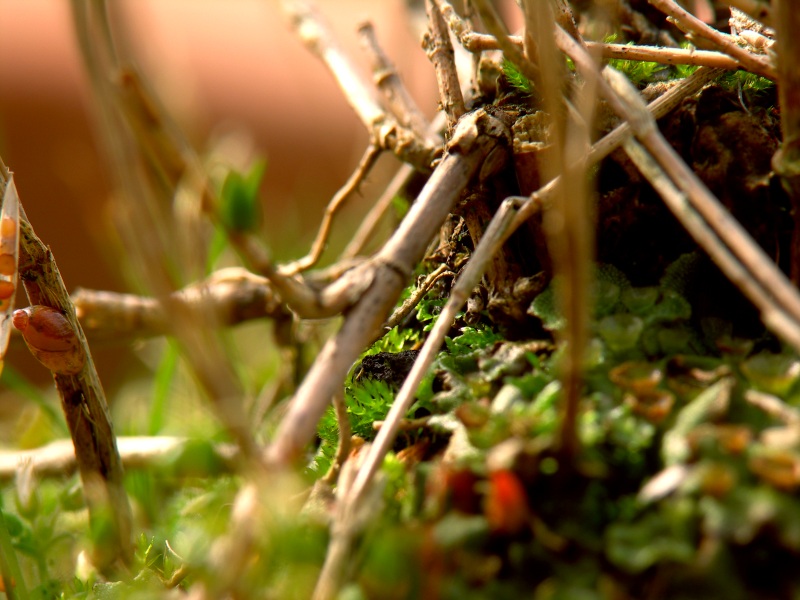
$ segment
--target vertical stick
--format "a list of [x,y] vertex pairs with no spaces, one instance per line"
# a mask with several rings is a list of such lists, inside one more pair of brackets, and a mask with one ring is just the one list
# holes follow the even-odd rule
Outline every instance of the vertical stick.
[[790,277],[795,286],[800,285],[800,70],[797,65],[800,60],[800,14],[795,3],[784,0],[773,0],[773,12],[776,30],[777,62],[779,81],[778,89],[783,143],[780,149],[773,157],[773,167],[780,176],[783,185],[791,199],[794,228],[791,244],[791,264]]
[[[100,571],[109,572],[120,562],[128,563],[132,560],[131,511],[123,484],[123,470],[104,393],[92,360],[87,342],[52,254],[36,235],[23,213],[20,225],[20,250],[19,273],[31,304],[52,307],[62,312],[76,334],[86,359],[83,369],[76,375],[53,374],[71,435],[90,516],[90,522],[94,535],[93,562]],[[0,193],[4,190],[10,179],[10,173],[5,169],[0,169]]]

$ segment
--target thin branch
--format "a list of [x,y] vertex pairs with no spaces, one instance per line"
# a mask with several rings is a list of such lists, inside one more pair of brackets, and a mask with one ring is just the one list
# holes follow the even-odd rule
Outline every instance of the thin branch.
[[778,76],[775,68],[766,55],[757,55],[738,45],[733,37],[725,34],[705,24],[672,0],[648,0],[654,7],[673,18],[677,25],[689,33],[698,38],[707,40],[724,53],[729,55],[740,63],[742,68],[775,81]]
[[429,172],[432,163],[440,151],[440,147],[432,145],[426,139],[422,139],[408,128],[404,127],[383,109],[380,97],[375,90],[360,73],[333,35],[328,25],[311,2],[307,0],[283,0],[282,5],[301,41],[317,56],[324,62],[336,80],[345,96],[373,139],[377,140],[381,148],[391,150],[402,160],[410,163],[423,172]]
[[342,254],[342,259],[349,259],[363,253],[366,246],[375,234],[381,221],[390,208],[395,197],[399,195],[416,172],[415,168],[407,163],[403,163],[379,198],[362,222],[352,239],[348,244]]
[[491,150],[510,141],[510,133],[506,124],[481,109],[462,118],[445,155],[399,227],[377,255],[372,263],[374,274],[367,287],[349,310],[339,332],[326,343],[290,404],[267,455],[271,463],[279,465],[294,461],[314,436],[317,422],[360,352],[379,335],[381,328],[417,262],[421,259],[429,242]]
[[392,114],[402,125],[411,129],[422,139],[427,139],[430,144],[437,146],[443,143],[441,136],[434,132],[401,79],[394,65],[380,46],[372,23],[365,21],[357,28],[361,44],[371,61],[373,73],[373,81],[385,100],[388,109]]
[[415,308],[437,281],[443,277],[456,275],[448,269],[447,265],[442,264],[433,271],[421,282],[408,299],[405,300],[401,306],[396,309],[385,323],[384,328],[387,330],[391,329],[400,324],[405,317]]
[[586,42],[587,49],[594,54],[599,52],[602,58],[657,62],[662,64],[677,65],[694,65],[733,70],[741,68],[741,64],[735,59],[726,54],[719,52],[699,50],[692,48],[671,48],[618,44],[608,44],[592,42]]
[[[173,293],[171,300],[176,305],[197,306],[201,304],[216,316],[212,325],[221,327],[234,325],[248,320],[267,317],[272,318],[282,318],[288,315],[279,298],[275,295],[267,279],[253,274],[241,268],[233,267],[218,271],[205,280]],[[72,300],[76,307],[78,317],[89,339],[122,340],[169,334],[173,330],[170,317],[156,298],[104,291],[98,291],[79,288],[72,294]]]
[[[31,304],[53,308],[65,317],[78,341],[78,350],[85,358],[82,370],[76,374],[52,373],[72,439],[91,519],[97,526],[109,527],[109,538],[93,549],[93,558],[97,567],[106,572],[119,566],[119,562],[126,564],[133,559],[131,511],[123,484],[123,472],[105,396],[85,337],[51,251],[36,235],[23,213],[20,225],[20,244],[19,275]],[[10,183],[10,171],[0,171],[0,192]]]
[[279,268],[278,272],[282,275],[291,276],[311,268],[318,262],[327,244],[334,217],[357,190],[375,164],[382,151],[376,144],[370,143],[360,161],[357,167],[343,187],[339,190],[326,207],[324,215],[319,230],[308,255],[300,259]]
[[[63,477],[74,473],[78,468],[74,444],[69,440],[59,440],[42,447],[31,450],[15,451],[0,451],[0,481],[12,480],[22,465],[30,469],[35,477]],[[163,436],[143,436],[129,437],[121,436],[116,438],[121,461],[126,470],[149,469],[164,463],[164,459],[192,441],[187,438]],[[238,461],[238,448],[231,444],[216,444],[214,451],[228,471],[235,472]]]
[[368,452],[363,464],[359,470],[352,487],[343,501],[353,513],[358,510],[360,504],[366,496],[372,480],[383,461],[395,438],[405,415],[413,402],[419,384],[432,363],[457,313],[467,300],[478,283],[491,262],[494,254],[511,233],[510,228],[514,216],[520,204],[519,199],[513,198],[503,202],[487,228],[483,238],[452,290],[447,303],[444,307],[395,399],[389,412]]
[[447,118],[448,131],[452,131],[458,120],[466,111],[455,62],[455,57],[447,26],[437,5],[433,0],[425,0],[426,11],[428,16],[429,29],[423,38],[423,47],[435,70],[439,92],[440,103]]
[[800,285],[800,70],[797,65],[800,58],[800,37],[798,29],[800,25],[800,12],[797,5],[786,0],[773,0],[776,22],[777,63],[780,76],[780,84],[778,88],[782,136],[783,140],[779,151],[773,156],[772,165],[781,178],[782,185],[789,195],[792,207],[794,226],[790,248],[790,276],[795,286]]
[[[616,87],[612,90],[608,82],[600,80],[596,68],[588,54],[569,36],[556,27],[556,41],[564,52],[573,60],[584,78],[598,79],[598,90],[620,116],[628,119],[635,134],[680,190],[687,195],[693,209],[697,211],[751,276],[774,301],[778,310],[800,323],[800,297],[795,289],[778,268],[752,239],[738,222],[731,216],[664,139],[646,108],[640,95],[622,75],[607,66],[604,71]],[[783,337],[783,331],[774,332]],[[622,100],[621,93],[627,96]]]
[[[617,59],[654,62],[672,65],[692,65],[703,66],[733,70],[741,68],[740,62],[725,53],[713,51],[701,50],[693,48],[681,48],[605,43],[586,41],[585,45],[592,53],[598,53],[603,59]],[[499,43],[493,35],[475,33],[471,32],[459,38],[465,49],[471,52],[479,52],[499,49]],[[522,38],[518,36],[508,36],[515,45],[522,47]]]

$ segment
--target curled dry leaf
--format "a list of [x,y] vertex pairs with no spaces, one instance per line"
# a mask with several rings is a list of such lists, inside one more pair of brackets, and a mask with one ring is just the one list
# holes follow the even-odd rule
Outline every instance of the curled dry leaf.
[[31,352],[45,367],[56,373],[66,375],[76,375],[83,369],[86,359],[79,340],[71,324],[60,310],[53,308],[39,305],[35,305],[13,312],[13,324],[21,332],[26,343]]

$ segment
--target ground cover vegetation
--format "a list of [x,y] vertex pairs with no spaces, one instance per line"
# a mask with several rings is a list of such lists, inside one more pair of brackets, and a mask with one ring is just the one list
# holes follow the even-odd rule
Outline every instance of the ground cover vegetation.
[[[797,53],[791,27],[798,19],[787,2],[692,3],[693,14],[669,0],[597,2],[521,2],[522,36],[510,35],[492,3],[427,0],[424,45],[439,81],[441,117],[429,125],[414,106],[368,23],[358,28],[378,76],[376,86],[354,68],[312,4],[285,1],[290,24],[329,68],[372,136],[359,167],[330,205],[308,256],[275,265],[259,230],[259,186],[266,162],[239,163],[190,148],[139,74],[120,57],[104,2],[72,1],[73,18],[119,193],[115,200],[126,257],[146,295],[114,295],[84,290],[68,298],[49,254],[17,206],[12,177],[2,166],[1,285],[19,276],[33,307],[4,317],[21,331],[31,350],[53,373],[62,410],[6,369],[2,380],[37,408],[35,424],[17,439],[19,446],[50,445],[1,455],[0,570],[6,597],[15,598],[796,598],[800,583],[792,564],[800,552],[800,295],[800,230],[797,217]],[[88,343],[100,335],[166,339],[147,383],[147,406],[113,399],[111,412],[93,369]],[[343,254],[318,267],[334,217],[383,152],[394,152],[404,164]],[[364,250],[380,218],[395,226],[374,252]],[[19,267],[3,267],[2,258],[19,244]]]

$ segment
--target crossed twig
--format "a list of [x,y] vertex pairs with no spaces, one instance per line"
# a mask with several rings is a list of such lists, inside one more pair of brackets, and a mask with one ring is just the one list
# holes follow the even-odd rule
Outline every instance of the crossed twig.
[[[550,82],[544,103],[556,119],[556,144],[561,162],[574,161],[580,168],[567,178],[559,168],[530,197],[507,197],[488,225],[373,443],[341,479],[331,552],[316,595],[321,598],[334,594],[342,575],[340,563],[376,499],[374,479],[420,383],[454,318],[509,235],[539,210],[568,217],[563,234],[573,245],[559,251],[557,240],[550,247],[567,255],[581,240],[581,204],[567,201],[582,191],[583,171],[622,145],[697,241],[758,306],[770,328],[800,349],[800,301],[795,290],[710,194],[664,146],[653,123],[720,73],[719,68],[744,68],[775,79],[777,72],[769,57],[743,48],[732,38],[708,28],[668,0],[651,0],[687,30],[712,44],[714,51],[687,51],[582,43],[564,2],[556,3],[555,18],[541,12],[536,2],[524,2],[527,35],[510,37],[485,1],[474,2],[492,35],[477,33],[443,0],[425,2],[431,27],[426,46],[436,69],[442,105],[451,135],[442,155],[441,139],[414,106],[367,24],[361,30],[375,70],[376,86],[365,80],[336,42],[321,17],[306,0],[287,0],[284,5],[302,39],[329,67],[372,139],[356,172],[330,204],[309,255],[288,265],[275,265],[262,242],[250,232],[230,231],[230,238],[252,272],[182,287],[165,268],[153,278],[157,301],[82,293],[83,317],[88,322],[92,314],[118,319],[110,308],[140,306],[142,323],[152,332],[175,332],[213,403],[239,445],[245,472],[260,474],[265,468],[279,469],[295,461],[313,439],[320,416],[338,393],[349,369],[365,347],[381,335],[400,294],[442,223],[464,192],[491,179],[509,158],[513,116],[501,110],[482,108],[468,112],[454,66],[449,34],[471,52],[500,48],[535,83]],[[112,132],[127,126],[127,145],[110,139],[118,169],[128,168],[130,157],[146,176],[147,185],[121,173],[120,186],[153,202],[145,206],[166,223],[136,215],[137,230],[145,239],[126,238],[148,265],[169,265],[175,258],[165,224],[182,217],[194,232],[208,216],[215,219],[213,193],[198,156],[160,114],[147,89],[108,45],[99,61],[88,35],[82,36],[84,51]],[[340,329],[325,345],[293,397],[268,448],[258,447],[241,412],[241,388],[206,328],[193,329],[204,315],[210,325],[237,321],[230,311],[255,297],[269,302],[269,310],[245,312],[243,318],[286,315],[286,306],[302,319],[344,315]],[[391,151],[407,162],[379,206],[384,206],[415,170],[432,173],[401,225],[372,257],[356,261],[342,260],[321,277],[307,272],[321,257],[335,214],[356,189],[382,151]],[[586,51],[635,59],[707,65],[645,107],[612,73],[603,79]],[[579,86],[565,99],[558,69],[543,57],[570,55],[587,85],[595,86],[625,122],[590,147],[582,131],[592,112]],[[580,379],[581,332],[572,333],[573,370],[561,438],[568,456],[577,452],[574,426]],[[560,268],[576,274],[572,287],[564,293],[577,329],[587,307],[574,299],[590,285],[580,273],[589,257],[581,253],[577,264],[562,261]],[[370,217],[344,255],[350,259],[361,253],[377,219]],[[84,2],[73,0],[78,25],[86,15]],[[251,502],[254,492],[250,486],[240,496],[241,503]],[[228,295],[215,293],[223,283],[229,284]],[[230,536],[246,535],[243,527],[235,527]],[[117,86],[107,86],[109,67]],[[343,442],[337,465],[346,458]]]

